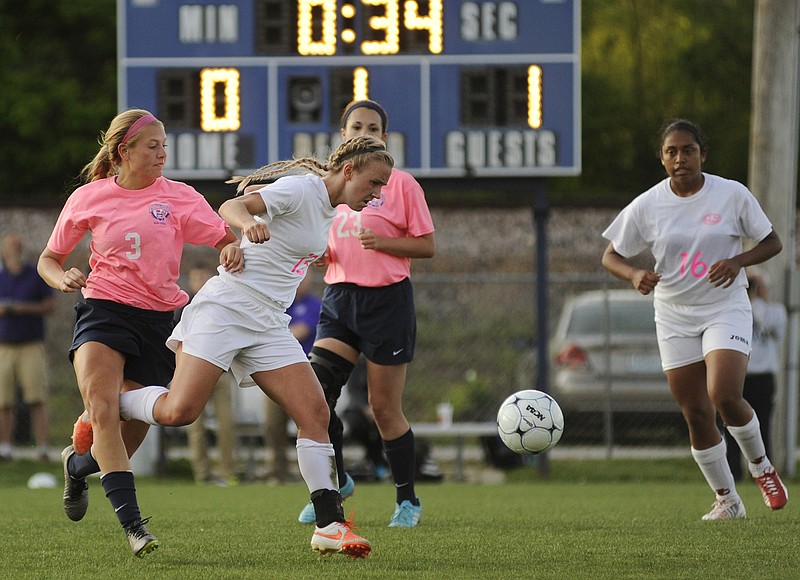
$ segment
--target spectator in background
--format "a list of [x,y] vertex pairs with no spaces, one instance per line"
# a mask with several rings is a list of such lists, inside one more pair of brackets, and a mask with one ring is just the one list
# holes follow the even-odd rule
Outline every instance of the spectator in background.
[[34,265],[24,260],[21,236],[15,233],[7,233],[0,242],[0,460],[6,461],[12,459],[12,436],[14,421],[14,406],[17,383],[21,386],[23,400],[29,405],[34,437],[40,461],[48,461],[48,390],[47,363],[44,344],[45,325],[44,316],[53,312],[55,305],[52,290],[39,276]]
[[[211,484],[226,487],[239,484],[236,474],[236,438],[232,400],[232,384],[230,374],[224,373],[216,384],[211,399],[217,423],[216,442],[219,453],[218,474],[214,475],[209,454],[209,444],[206,433],[207,429],[206,413],[201,413],[197,420],[188,427],[188,440],[193,471],[195,482],[199,484]],[[192,266],[188,273],[188,287],[190,297],[194,297],[206,281],[215,274],[214,269],[201,263]],[[176,318],[176,323],[180,318],[180,312]]]
[[[783,303],[768,301],[769,289],[764,277],[752,270],[748,275],[748,296],[751,302],[753,317],[753,334],[747,372],[745,378],[743,395],[753,408],[760,421],[760,429],[767,455],[771,452],[770,436],[776,377],[779,367],[778,352],[787,327],[787,314]],[[724,432],[727,448],[727,459],[734,477],[738,482],[743,476],[741,450],[727,429]]]
[[[298,341],[307,356],[313,345],[320,312],[321,300],[312,290],[314,276],[311,268],[308,273],[298,286],[293,304],[286,311],[291,318],[289,329]],[[289,441],[287,434],[288,415],[285,410],[267,396],[266,401],[266,434],[267,444],[271,452],[272,461],[268,471],[268,478],[272,481],[282,483],[290,480],[287,452]]]

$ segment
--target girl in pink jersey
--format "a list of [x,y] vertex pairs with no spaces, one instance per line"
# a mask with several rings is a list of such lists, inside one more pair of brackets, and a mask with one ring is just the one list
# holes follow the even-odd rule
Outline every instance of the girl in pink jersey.
[[[753,328],[751,306],[746,294],[745,268],[768,260],[782,250],[782,243],[753,195],[741,184],[701,171],[708,150],[701,132],[695,124],[681,119],[667,123],[661,134],[659,155],[668,177],[627,205],[602,235],[610,241],[601,260],[605,268],[619,278],[629,281],[642,294],[654,293],[655,319],[662,364],[671,390],[688,425],[692,454],[716,497],[713,507],[703,520],[745,518],[745,508],[737,492],[732,472],[727,462],[725,443],[716,424],[717,411],[740,447],[767,506],[775,511],[786,506],[788,493],[767,456],[756,413],[742,395]],[[626,260],[649,248],[656,260],[655,272],[629,265]],[[756,242],[753,248],[744,252],[742,241],[745,237]]]
[[[38,272],[49,285],[65,293],[81,291],[83,299],[76,305],[77,319],[70,354],[85,407],[93,428],[94,444],[90,452],[77,456],[72,444],[62,451],[65,478],[64,509],[73,522],[82,519],[88,508],[87,474],[102,472],[101,483],[137,557],[156,549],[158,540],[146,528],[140,514],[129,458],[145,437],[148,425],[134,422],[121,426],[119,415],[119,393],[171,378],[174,368],[174,357],[164,344],[173,327],[173,311],[187,304],[188,296],[177,285],[183,244],[208,245],[220,250],[220,261],[225,269],[242,270],[243,263],[236,237],[200,194],[188,185],[163,178],[162,172],[166,158],[166,135],[162,123],[146,110],[127,110],[115,117],[102,137],[100,151],[80,174],[84,185],[76,189],[66,202],[38,264]],[[88,278],[78,267],[63,268],[66,260],[87,231],[91,236]]]
[[[413,359],[416,331],[416,320],[410,274],[411,258],[431,258],[435,251],[434,227],[422,189],[410,174],[395,168],[381,198],[373,201],[360,214],[340,205],[329,235],[328,248],[320,265],[327,265],[322,309],[314,346],[309,356],[312,367],[325,391],[331,414],[329,434],[335,450],[342,497],[353,495],[354,481],[345,472],[342,451],[344,426],[334,410],[341,391],[362,352],[366,357],[369,400],[396,486],[395,508],[389,526],[394,527],[415,527],[420,520],[422,509],[415,492],[414,435],[403,412],[402,399],[408,364]],[[371,100],[353,101],[344,110],[340,125],[343,140],[365,134],[386,140],[388,120],[384,107]],[[314,522],[314,506],[309,502],[298,518],[301,523]]]
[[[219,213],[233,226],[242,229],[241,250],[248,266],[241,272],[226,272],[221,268],[192,299],[167,343],[176,353],[176,372],[167,391],[165,381],[120,395],[119,407],[121,416],[160,425],[185,425],[194,422],[202,411],[222,373],[228,369],[243,387],[255,384],[290,415],[298,427],[297,456],[299,467],[317,513],[310,548],[324,555],[342,553],[354,558],[366,557],[372,549],[369,542],[354,533],[344,516],[335,468],[334,451],[327,434],[329,419],[327,402],[302,347],[289,328],[290,317],[286,313],[311,263],[324,253],[337,206],[345,205],[357,212],[381,197],[381,190],[388,182],[393,162],[383,142],[367,135],[346,141],[333,152],[325,165],[309,157],[268,165],[242,181],[239,188],[249,194],[224,202]],[[261,181],[300,170],[308,174],[284,176],[266,186],[246,187],[250,181]]]

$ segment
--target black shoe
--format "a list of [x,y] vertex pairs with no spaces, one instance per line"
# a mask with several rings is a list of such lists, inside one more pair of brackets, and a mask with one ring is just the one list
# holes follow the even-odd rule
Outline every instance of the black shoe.
[[149,521],[149,517],[143,520],[140,520],[137,524],[125,529],[126,534],[131,548],[135,556],[141,557],[157,549],[159,545],[157,538],[144,526]]
[[63,450],[61,455],[63,466],[65,483],[64,484],[63,504],[67,517],[73,521],[80,521],[85,515],[87,511],[89,502],[88,485],[85,478],[76,479],[71,476],[68,471],[68,461],[71,456],[75,455],[75,451],[72,444]]

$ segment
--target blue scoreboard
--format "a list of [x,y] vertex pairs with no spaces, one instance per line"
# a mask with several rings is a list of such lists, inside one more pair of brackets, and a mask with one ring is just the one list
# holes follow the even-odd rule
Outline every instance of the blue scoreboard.
[[187,180],[222,179],[277,160],[308,154],[323,158],[339,143],[339,120],[344,106],[353,99],[370,98],[382,103],[390,115],[388,146],[398,164],[419,178],[561,176],[580,174],[580,0],[118,0],[119,108],[148,108],[166,124],[170,154],[166,176]]

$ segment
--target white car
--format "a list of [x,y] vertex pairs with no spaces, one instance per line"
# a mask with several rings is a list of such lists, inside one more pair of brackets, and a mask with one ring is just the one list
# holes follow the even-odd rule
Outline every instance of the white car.
[[669,390],[661,364],[657,343],[652,296],[644,296],[632,289],[628,290],[592,291],[569,298],[565,304],[550,346],[551,360],[551,393],[565,410],[580,411],[602,411],[608,408],[615,412],[680,411]]

